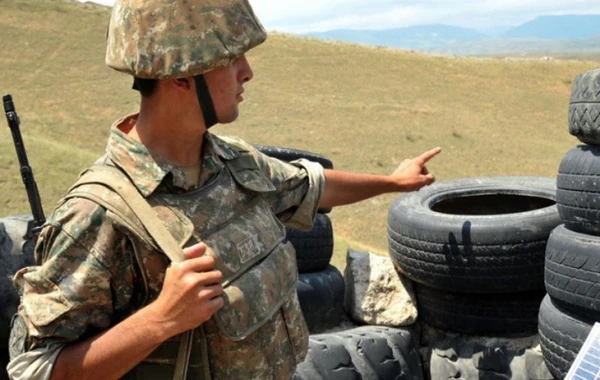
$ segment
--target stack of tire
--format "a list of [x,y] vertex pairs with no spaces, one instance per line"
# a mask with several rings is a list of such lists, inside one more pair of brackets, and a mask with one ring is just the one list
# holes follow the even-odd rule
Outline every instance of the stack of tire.
[[399,196],[390,208],[388,220],[388,237],[390,257],[400,273],[412,280],[417,301],[418,322],[446,331],[482,336],[506,337],[531,336],[537,334],[537,321],[540,303],[545,294],[544,285],[544,259],[547,240],[551,232],[560,222],[555,202],[556,187],[554,178],[532,177],[479,177],[439,182],[415,192]]
[[548,294],[542,303],[539,314],[539,329],[541,348],[548,368],[556,379],[564,379],[595,322],[600,321],[600,68],[581,74],[575,78],[569,109],[569,132],[584,143],[569,150],[560,163],[557,179],[557,207],[563,223],[552,232],[547,247],[545,267],[545,285]]
[[[327,215],[332,209],[319,209],[313,229],[309,231],[302,231],[286,227],[287,239],[295,247],[299,274],[297,288],[300,304],[310,332],[319,333],[337,326],[340,322],[344,314],[343,304],[345,289],[344,277],[339,270],[330,264],[333,253],[333,231],[331,221]],[[303,158],[320,164],[326,169],[333,169],[332,161],[316,153],[295,149],[262,145],[254,145],[260,152],[268,156],[287,162]]]

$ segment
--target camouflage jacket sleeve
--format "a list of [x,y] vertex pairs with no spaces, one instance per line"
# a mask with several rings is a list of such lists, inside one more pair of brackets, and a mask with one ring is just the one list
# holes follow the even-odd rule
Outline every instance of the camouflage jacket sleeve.
[[126,285],[131,278],[127,272],[131,269],[127,262],[128,255],[124,254],[124,236],[116,231],[105,210],[91,201],[75,198],[67,201],[56,209],[38,239],[35,250],[36,263],[40,266],[24,268],[15,275],[15,282],[22,295],[22,301],[19,307],[19,315],[23,318],[29,336],[25,348],[29,350],[53,344],[65,344],[94,335],[114,324],[115,304],[126,304],[132,288]]
[[325,186],[325,181],[322,166],[318,163],[302,159],[288,163],[265,155],[250,146],[251,152],[267,177],[273,184],[277,190],[272,199],[272,207],[278,217],[288,226],[302,230],[311,230]]

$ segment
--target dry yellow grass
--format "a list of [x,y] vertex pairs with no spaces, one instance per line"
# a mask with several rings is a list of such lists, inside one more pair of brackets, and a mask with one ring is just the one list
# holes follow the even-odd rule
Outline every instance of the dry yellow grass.
[[[443,147],[443,153],[431,162],[430,168],[440,180],[476,176],[515,175],[555,176],[561,157],[577,141],[568,134],[567,113],[572,81],[577,74],[599,66],[599,61],[557,60],[553,61],[436,57],[411,52],[338,43],[328,43],[271,32],[267,42],[248,54],[256,76],[247,86],[239,121],[234,124],[214,127],[216,133],[238,135],[253,143],[293,147],[316,152],[329,157],[337,168],[350,171],[388,174],[404,159],[436,146]],[[109,126],[116,118],[136,110],[139,101],[137,93],[130,90],[131,79],[104,66],[104,39],[109,10],[102,6],[58,0],[0,0],[0,38],[3,53],[0,57],[0,92],[12,94],[22,121],[22,131],[47,214],[84,167],[103,152]],[[387,251],[386,232],[387,212],[396,194],[383,196],[354,205],[336,209],[331,215],[338,245],[365,247],[383,254]],[[30,213],[8,127],[0,129],[0,215]]]

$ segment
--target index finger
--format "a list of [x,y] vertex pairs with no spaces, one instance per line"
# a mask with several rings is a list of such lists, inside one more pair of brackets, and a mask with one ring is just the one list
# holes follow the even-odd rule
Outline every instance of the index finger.
[[436,147],[436,148],[430,150],[424,153],[416,159],[422,162],[422,164],[428,163],[427,162],[441,152],[441,148],[440,147]]

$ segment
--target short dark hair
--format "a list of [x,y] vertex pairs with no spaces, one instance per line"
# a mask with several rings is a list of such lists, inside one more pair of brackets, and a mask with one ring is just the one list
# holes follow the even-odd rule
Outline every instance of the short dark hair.
[[157,85],[158,81],[157,79],[150,79],[134,77],[134,82],[132,88],[139,91],[143,97],[150,97],[154,92]]

